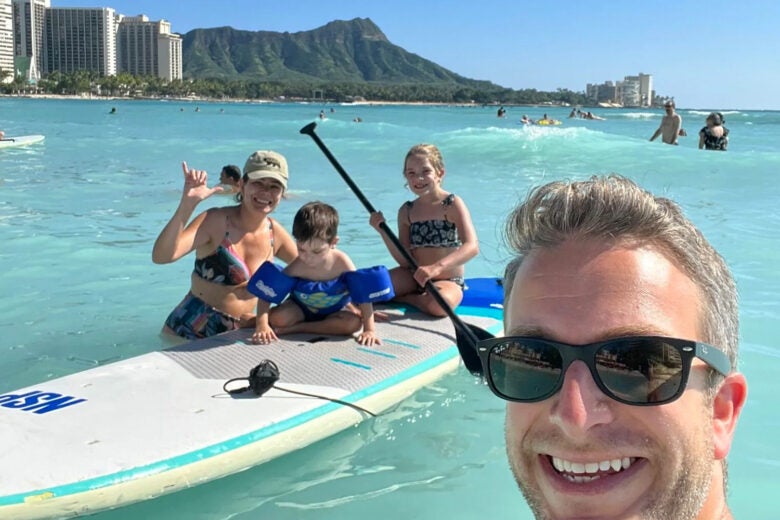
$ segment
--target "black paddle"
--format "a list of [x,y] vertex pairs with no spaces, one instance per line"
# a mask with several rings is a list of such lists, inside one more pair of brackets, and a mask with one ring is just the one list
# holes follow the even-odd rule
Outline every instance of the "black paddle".
[[[456,343],[461,357],[466,367],[472,374],[479,375],[483,374],[483,368],[478,355],[477,344],[478,340],[494,338],[494,336],[485,330],[470,324],[464,323],[443,298],[434,284],[429,279],[425,285],[425,289],[433,296],[436,301],[445,311],[454,324],[456,333]],[[377,211],[315,132],[316,123],[312,122],[301,129],[300,133],[310,136],[358,198],[370,214]],[[383,222],[380,227],[387,235],[415,271],[419,266],[413,257],[407,250],[387,224]]]

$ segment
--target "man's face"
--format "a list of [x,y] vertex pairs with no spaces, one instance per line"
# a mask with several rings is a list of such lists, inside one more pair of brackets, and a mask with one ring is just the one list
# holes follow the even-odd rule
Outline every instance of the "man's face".
[[[602,394],[584,363],[576,360],[566,373],[562,389],[555,396],[538,403],[507,403],[506,438],[508,455],[515,478],[537,518],[673,518],[678,520],[695,517],[712,494],[714,468],[713,425],[704,390],[705,371],[702,361],[694,360],[686,392],[675,402],[659,406],[640,407],[621,404]],[[700,341],[700,296],[696,285],[663,255],[651,249],[608,245],[599,241],[569,241],[553,249],[537,250],[527,257],[517,273],[505,313],[506,335],[532,334],[571,344],[584,344],[615,337],[634,335],[659,335]]]

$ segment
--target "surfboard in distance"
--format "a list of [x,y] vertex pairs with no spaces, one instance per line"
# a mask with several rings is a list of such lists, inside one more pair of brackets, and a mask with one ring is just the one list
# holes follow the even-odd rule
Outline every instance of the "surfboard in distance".
[[17,147],[21,146],[25,146],[41,142],[45,139],[45,135],[29,135],[25,136],[6,137],[2,140],[0,140],[0,149],[5,148]]

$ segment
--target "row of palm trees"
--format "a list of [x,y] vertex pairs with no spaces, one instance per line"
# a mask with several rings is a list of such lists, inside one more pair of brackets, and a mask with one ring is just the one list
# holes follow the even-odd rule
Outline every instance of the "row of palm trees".
[[[77,71],[70,73],[53,72],[33,85],[19,76],[10,83],[0,83],[0,90],[6,93],[41,93],[75,95],[91,94],[97,96],[124,97],[199,97],[217,99],[309,99],[315,97],[315,92],[324,99],[339,102],[363,99],[382,101],[464,103],[488,104],[492,103],[513,104],[567,103],[572,105],[585,104],[586,100],[583,94],[559,88],[556,92],[545,92],[532,89],[516,90],[499,87],[491,88],[482,88],[446,83],[421,84],[353,83],[330,83],[263,81],[228,79],[190,79],[169,81],[155,76],[137,76],[124,72],[109,76],[101,76],[91,71]],[[9,75],[0,70],[0,79]]]

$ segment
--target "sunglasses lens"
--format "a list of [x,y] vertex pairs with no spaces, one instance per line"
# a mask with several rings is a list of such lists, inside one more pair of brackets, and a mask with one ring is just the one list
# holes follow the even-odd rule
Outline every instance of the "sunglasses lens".
[[558,349],[541,341],[527,340],[520,341],[509,340],[493,347],[490,352],[488,367],[496,391],[504,398],[517,401],[538,401],[546,398],[557,390],[561,380],[562,357]]
[[623,339],[608,343],[597,351],[595,362],[597,371],[605,387],[621,401],[637,404],[655,404],[673,399],[680,392],[683,376],[683,362],[680,350],[662,340],[643,338],[634,340],[630,339]]

